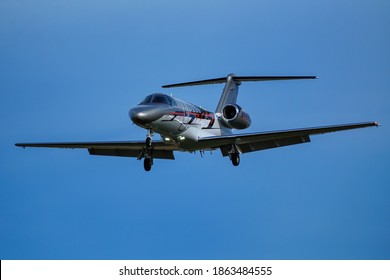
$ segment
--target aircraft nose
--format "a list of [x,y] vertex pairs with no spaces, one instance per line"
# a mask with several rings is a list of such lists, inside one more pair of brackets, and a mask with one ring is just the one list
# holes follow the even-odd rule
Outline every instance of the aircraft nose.
[[142,111],[135,111],[131,110],[130,113],[130,117],[132,121],[136,124],[143,125],[147,124],[149,122],[148,117],[146,113]]
[[163,116],[163,112],[157,108],[142,108],[136,107],[131,109],[130,108],[129,115],[130,117],[133,122],[138,125],[143,126],[144,126],[158,119]]

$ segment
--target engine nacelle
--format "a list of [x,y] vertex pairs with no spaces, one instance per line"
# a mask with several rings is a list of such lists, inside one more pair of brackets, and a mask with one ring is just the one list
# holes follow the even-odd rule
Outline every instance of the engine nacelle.
[[245,112],[244,112],[242,108],[236,104],[228,104],[223,108],[222,113],[222,123],[226,126],[230,128],[239,129],[243,129],[248,128],[251,124],[251,119],[249,115]]

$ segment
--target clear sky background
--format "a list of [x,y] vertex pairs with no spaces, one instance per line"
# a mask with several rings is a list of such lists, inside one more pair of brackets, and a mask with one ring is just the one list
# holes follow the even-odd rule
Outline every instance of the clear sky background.
[[[252,1],[91,1],[0,0],[0,259],[390,259],[390,2],[386,0]],[[379,120],[383,126],[311,137],[310,143],[242,155],[240,167],[235,167],[217,151],[203,156],[177,152],[175,161],[156,160],[151,173],[144,172],[142,163],[133,158],[122,158],[89,156],[86,150],[24,149],[13,146],[17,142],[54,141],[145,140],[146,131],[131,124],[127,111],[149,94],[155,92],[167,93],[214,111],[224,85],[215,85],[164,90],[159,87],[164,84],[221,77],[233,72],[239,75],[318,75],[319,80],[246,83],[240,87],[238,102],[251,116],[253,124],[246,132],[265,131]]]

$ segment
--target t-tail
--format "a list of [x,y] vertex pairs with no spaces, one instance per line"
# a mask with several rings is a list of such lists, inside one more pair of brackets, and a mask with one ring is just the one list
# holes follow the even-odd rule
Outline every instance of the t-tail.
[[247,113],[237,104],[238,90],[242,82],[270,81],[281,80],[317,79],[317,76],[237,76],[234,74],[229,74],[227,77],[212,79],[181,83],[176,84],[164,85],[163,88],[191,86],[213,84],[219,84],[226,83],[217,106],[215,112],[219,118],[220,126],[231,129],[243,129],[248,128],[251,124],[251,119],[248,113]]

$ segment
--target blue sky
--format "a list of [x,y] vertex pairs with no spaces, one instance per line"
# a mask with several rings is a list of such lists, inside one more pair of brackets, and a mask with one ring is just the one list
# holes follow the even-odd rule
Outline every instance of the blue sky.
[[[390,259],[390,129],[390,36],[390,1],[304,1],[62,1],[37,1],[1,0],[0,8],[0,129],[0,259]],[[240,166],[236,168],[217,151],[203,156],[177,152],[175,161],[156,160],[152,172],[144,173],[142,163],[132,158],[92,157],[84,150],[22,149],[14,147],[15,142],[51,141],[140,140],[145,138],[145,131],[131,124],[127,110],[153,91],[171,94],[213,111],[223,88],[219,85],[161,90],[162,84],[221,77],[232,72],[241,75],[318,75],[319,80],[248,83],[241,85],[238,103],[251,115],[253,123],[247,132],[275,130],[365,121],[379,121],[383,126],[311,137],[312,143],[242,155]]]

